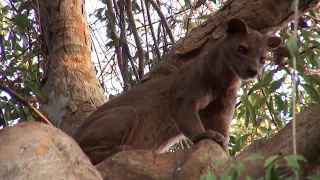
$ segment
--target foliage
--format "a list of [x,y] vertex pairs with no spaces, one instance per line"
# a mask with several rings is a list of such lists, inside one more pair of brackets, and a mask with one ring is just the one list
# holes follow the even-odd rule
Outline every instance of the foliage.
[[[294,179],[294,176],[287,177],[281,176],[278,174],[277,170],[280,163],[286,163],[286,167],[292,170],[292,172],[296,172],[301,173],[302,169],[299,162],[307,162],[305,158],[303,156],[299,155],[289,155],[282,157],[277,156],[276,154],[265,159],[264,164],[265,169],[266,167],[265,173],[263,177],[258,178],[258,180],[287,180]],[[242,163],[234,161],[229,161],[231,162],[228,162],[227,168],[222,174],[220,179],[223,180],[235,180],[239,178],[246,167]],[[215,174],[211,172],[207,172],[209,173],[204,174],[199,178],[202,180],[216,180],[217,178]],[[264,159],[261,155],[255,154],[253,154],[246,158],[246,161],[257,161],[263,159]],[[222,163],[223,161],[216,160],[216,161],[212,163],[212,167],[214,167]],[[310,179],[314,179],[318,177],[319,177],[319,173],[315,175],[307,178]],[[250,177],[246,177],[247,180],[254,180],[254,179]]]
[[[0,83],[15,91],[28,100],[36,106],[38,101],[35,95],[39,95],[44,101],[44,97],[39,89],[39,83],[41,79],[42,73],[40,66],[41,58],[40,59],[39,38],[39,33],[38,24],[35,18],[32,1],[5,1],[0,3],[0,17],[1,21],[0,30],[0,43],[1,47],[0,62]],[[30,111],[19,102],[11,97],[5,92],[0,90],[0,106],[2,111],[0,111],[0,126],[6,126],[12,124],[14,120],[25,121],[35,120],[34,119]]]

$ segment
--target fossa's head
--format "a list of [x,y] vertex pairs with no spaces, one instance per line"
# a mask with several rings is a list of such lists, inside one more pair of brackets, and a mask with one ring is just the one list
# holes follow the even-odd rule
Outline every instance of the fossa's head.
[[227,65],[240,79],[245,80],[249,80],[255,78],[258,74],[262,68],[265,63],[266,56],[268,48],[275,48],[282,44],[282,38],[274,36],[272,37],[267,37],[256,31],[248,28],[244,21],[237,18],[233,18],[228,21],[227,26],[227,34],[223,41],[219,45],[222,50],[222,55],[224,60]]

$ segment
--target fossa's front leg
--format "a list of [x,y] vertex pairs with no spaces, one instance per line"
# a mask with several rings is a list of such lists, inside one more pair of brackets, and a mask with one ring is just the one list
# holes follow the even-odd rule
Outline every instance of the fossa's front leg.
[[201,121],[199,116],[198,111],[193,103],[184,103],[175,111],[174,116],[175,122],[180,131],[195,144],[204,139],[211,139],[215,141],[221,145],[222,146],[224,146],[225,142],[225,137],[218,132],[215,132],[211,130],[205,130],[205,129]]

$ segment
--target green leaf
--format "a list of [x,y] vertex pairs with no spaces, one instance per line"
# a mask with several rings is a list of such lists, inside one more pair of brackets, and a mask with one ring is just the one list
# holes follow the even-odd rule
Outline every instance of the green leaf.
[[189,0],[184,0],[185,6],[186,7],[190,7],[190,5]]
[[258,117],[256,120],[256,127],[259,127],[261,123],[263,120],[263,119],[259,114]]
[[111,47],[115,46],[115,41],[111,40],[113,41],[109,41],[105,46],[106,47]]
[[298,43],[297,36],[296,38],[293,34],[289,39],[288,42],[288,46],[290,53],[296,56],[297,58],[298,52],[298,45],[297,41]]
[[234,169],[237,171],[233,173],[233,178],[231,179],[237,179],[238,177],[239,176],[240,176],[244,169],[244,167],[243,163],[237,162],[233,161],[235,162],[231,162],[230,165],[230,169]]
[[319,102],[319,94],[316,89],[312,86],[308,84],[300,84],[305,90],[309,95],[311,98],[312,99],[316,102]]
[[235,144],[236,143],[236,139],[235,136],[230,135],[229,137],[229,141],[231,144]]
[[27,81],[27,85],[32,91],[34,93],[39,97],[42,102],[46,102],[46,98],[42,91],[40,90],[36,84],[30,81]]
[[320,86],[320,75],[316,74],[311,74],[313,75],[309,75],[311,79],[311,81],[315,83],[319,86]]
[[250,111],[248,107],[248,105],[245,109],[245,127],[247,128],[249,123]]
[[211,172],[209,172],[209,173],[201,175],[200,178],[200,180],[217,180],[217,178],[215,174]]
[[261,86],[262,88],[262,84],[260,82],[258,83],[257,83],[251,87],[253,88],[250,89],[250,91],[254,91],[260,89]]
[[139,7],[139,3],[138,5],[134,0],[133,11],[136,12],[140,12],[141,10],[140,5]]
[[265,105],[266,101],[266,97],[264,96],[262,97],[256,101],[255,107],[256,106],[258,108],[263,107]]
[[245,106],[249,106],[250,104],[248,100],[248,96],[245,92],[241,97],[241,101]]
[[265,180],[279,180],[279,178],[276,172],[275,167],[276,166],[272,166],[268,168],[265,175]]
[[26,27],[31,28],[32,26],[30,20],[26,15],[22,14],[17,14],[19,15],[15,15],[13,19],[13,20],[16,24],[22,28]]
[[24,10],[31,10],[32,6],[32,5],[31,1],[25,1],[21,3],[18,9],[19,14],[20,13]]
[[287,155],[289,156],[285,156],[284,159],[286,160],[287,164],[287,166],[296,171],[301,171],[301,166],[299,165],[297,157],[294,156],[296,155]]
[[247,140],[250,135],[251,134],[246,134],[242,136],[238,139],[238,142],[240,146],[241,150],[242,148],[242,146],[243,148]]
[[284,77],[280,79],[271,83],[270,88],[268,90],[270,94],[274,92],[278,89],[279,89],[282,83],[285,79],[285,77]]
[[248,107],[249,107],[250,119],[254,127],[256,127],[256,120],[255,107],[250,104]]
[[274,95],[276,106],[277,106],[277,110],[280,112],[284,110],[285,106],[284,102],[280,96],[276,94]]
[[268,85],[269,85],[273,78],[274,72],[274,70],[272,70],[268,72],[264,77],[262,81],[263,86]]
[[312,52],[307,56],[307,58],[306,59],[309,64],[311,64],[312,68],[318,69],[319,67],[318,57]]
[[263,156],[258,154],[253,154],[249,155],[246,159],[245,157],[246,162],[248,160],[252,160],[263,159]]
[[197,8],[201,6],[202,4],[206,2],[206,0],[198,0],[195,6],[195,8]]
[[109,96],[109,100],[110,100],[116,97],[116,95],[110,94]]
[[273,155],[269,157],[268,157],[264,164],[264,167],[266,167],[273,163],[278,157],[277,155]]
[[103,4],[107,4],[107,0],[100,0]]
[[227,160],[217,159],[213,161],[211,165],[212,167],[213,165],[213,167],[221,164],[225,162]]

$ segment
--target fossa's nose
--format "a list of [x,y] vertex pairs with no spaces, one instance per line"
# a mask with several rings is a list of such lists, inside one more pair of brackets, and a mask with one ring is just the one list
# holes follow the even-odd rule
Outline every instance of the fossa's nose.
[[250,67],[248,67],[248,69],[246,71],[247,76],[251,78],[255,77],[258,73],[258,71],[257,70]]

